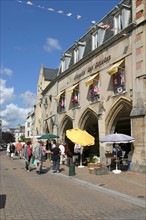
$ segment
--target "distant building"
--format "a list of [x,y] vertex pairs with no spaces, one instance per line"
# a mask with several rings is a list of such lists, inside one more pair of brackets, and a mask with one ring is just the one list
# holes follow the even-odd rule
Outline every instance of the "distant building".
[[25,139],[29,139],[33,138],[34,132],[34,111],[33,111],[29,113],[28,114],[25,124]]

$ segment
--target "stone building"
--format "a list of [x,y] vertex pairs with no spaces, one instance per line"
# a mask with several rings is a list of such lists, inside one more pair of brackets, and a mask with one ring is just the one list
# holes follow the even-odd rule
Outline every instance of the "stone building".
[[95,137],[95,146],[92,146],[93,153],[99,155],[102,161],[105,161],[105,152],[113,146],[106,144],[101,144],[99,141],[100,138],[108,134],[117,132],[133,136],[135,140],[131,147],[133,151],[131,169],[137,171],[144,172],[146,165],[146,0],[123,0],[98,23],[93,26],[76,42],[62,54],[60,68],[57,72],[56,77],[49,81],[47,81],[48,85],[44,86],[44,91],[39,91],[45,77],[41,70],[39,79],[35,117],[35,130],[36,134],[49,132],[59,134],[61,140],[66,141],[66,130],[77,127],[84,129]]

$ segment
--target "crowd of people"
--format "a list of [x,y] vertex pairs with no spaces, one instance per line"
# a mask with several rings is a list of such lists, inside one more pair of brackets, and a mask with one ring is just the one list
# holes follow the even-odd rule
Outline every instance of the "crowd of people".
[[[42,173],[43,162],[45,162],[48,158],[51,162],[52,166],[52,172],[55,173],[59,173],[60,171],[60,166],[61,164],[65,164],[69,167],[73,164],[77,166],[79,166],[82,159],[82,154],[83,152],[81,152],[83,148],[78,143],[74,144],[73,142],[69,141],[65,144],[61,142],[57,144],[56,140],[52,140],[48,139],[47,141],[38,140],[38,138],[36,142],[32,144],[31,141],[27,141],[23,143],[19,141],[15,144],[13,143],[9,143],[7,147],[7,155],[12,159],[17,156],[18,157],[25,160],[25,170],[28,171],[33,168],[35,167],[36,171],[36,174],[39,175]],[[129,148],[122,146],[113,144],[112,156],[110,166],[115,166],[117,161],[118,161],[118,166],[124,162],[127,157],[129,162],[130,161],[132,160],[129,158],[131,152]],[[84,148],[84,154],[87,158],[90,154],[89,149]],[[87,151],[89,155],[86,155]]]
[[[34,142],[32,145],[31,141],[27,141],[23,143],[19,141],[16,143],[9,143],[7,146],[7,155],[10,159],[14,159],[16,157],[22,159],[24,159],[25,163],[25,170],[29,172],[34,166],[36,170],[36,174],[39,175],[42,173],[43,162],[45,162],[48,158],[52,163],[52,172],[55,173],[59,173],[60,171],[60,166],[61,164],[65,164],[69,167],[74,162],[77,165],[79,165],[80,157],[80,150],[81,146],[77,144],[71,143],[73,142],[68,142],[68,144],[61,143],[57,143],[56,140],[50,140],[50,139],[44,142],[41,140],[37,140],[34,145]],[[73,156],[76,159],[73,161]]]

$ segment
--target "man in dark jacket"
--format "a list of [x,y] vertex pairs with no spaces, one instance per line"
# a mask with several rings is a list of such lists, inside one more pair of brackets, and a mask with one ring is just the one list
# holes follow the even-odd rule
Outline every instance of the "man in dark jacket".
[[11,141],[10,143],[10,148],[9,157],[13,159],[14,159],[15,147],[15,146]]
[[53,142],[54,146],[52,149],[52,154],[53,168],[52,167],[53,173],[57,172],[57,173],[61,172],[59,171],[60,165],[60,156],[61,152],[59,147],[58,144],[57,145],[55,141],[54,144]]

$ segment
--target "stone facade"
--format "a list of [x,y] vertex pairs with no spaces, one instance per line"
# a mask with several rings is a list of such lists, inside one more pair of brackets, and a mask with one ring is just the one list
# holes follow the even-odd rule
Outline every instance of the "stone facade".
[[[112,149],[112,146],[108,144],[101,144],[99,139],[107,134],[118,132],[133,136],[136,140],[131,146],[133,153],[132,158],[131,169],[145,173],[146,161],[146,71],[146,2],[143,0],[124,0],[107,15],[104,18],[101,22],[88,30],[83,37],[63,54],[61,60],[61,67],[58,72],[57,77],[47,84],[43,92],[37,94],[37,101],[35,115],[36,122],[35,127],[38,133],[44,133],[48,132],[60,135],[60,141],[67,141],[66,134],[66,130],[77,127],[86,130],[95,137],[95,145],[91,147],[93,154],[100,156],[102,162],[105,162],[105,152]],[[43,78],[39,78],[39,84],[42,83]],[[45,102],[49,105],[45,107]]]

